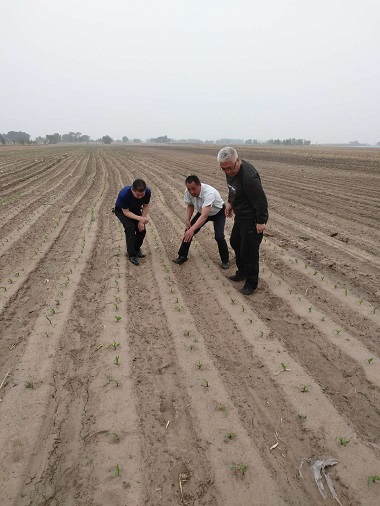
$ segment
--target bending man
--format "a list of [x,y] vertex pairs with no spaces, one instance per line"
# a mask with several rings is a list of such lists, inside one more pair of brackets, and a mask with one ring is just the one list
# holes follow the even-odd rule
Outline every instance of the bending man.
[[136,179],[131,186],[124,187],[119,193],[115,205],[115,214],[122,224],[124,228],[126,240],[127,252],[130,261],[135,265],[139,265],[139,259],[146,256],[140,250],[146,234],[145,226],[149,221],[147,217],[151,195],[151,190],[147,187],[145,182],[141,179]]
[[[224,234],[225,218],[225,205],[219,193],[214,187],[200,182],[199,178],[195,175],[190,175],[185,179],[186,188],[184,195],[184,201],[187,206],[186,211],[186,231],[182,243],[178,252],[178,257],[173,261],[180,265],[187,261],[192,238],[208,221],[212,221],[214,226],[215,238],[217,243],[220,256],[222,269],[228,269],[230,265],[229,260],[229,253]],[[195,209],[197,211],[194,217],[192,218]]]
[[229,192],[228,203],[225,211],[227,217],[231,217],[234,212],[235,219],[230,239],[231,244],[236,256],[237,273],[229,277],[232,281],[240,281],[245,280],[245,285],[239,290],[243,295],[250,295],[257,288],[259,275],[259,250],[268,218],[268,205],[266,196],[262,187],[260,177],[256,169],[249,162],[239,159],[236,149],[229,147],[224,147],[218,152],[217,159],[221,168],[225,173]]

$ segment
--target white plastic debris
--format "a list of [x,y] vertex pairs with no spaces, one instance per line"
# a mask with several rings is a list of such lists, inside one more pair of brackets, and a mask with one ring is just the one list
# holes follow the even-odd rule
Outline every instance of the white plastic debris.
[[339,461],[332,457],[327,457],[329,458],[323,459],[312,460],[303,458],[300,465],[299,470],[300,477],[303,478],[301,471],[302,466],[305,461],[309,462],[312,472],[319,491],[323,498],[326,499],[328,494],[324,486],[323,481],[323,477],[324,477],[329,490],[330,490],[332,497],[337,501],[340,506],[343,506],[336,493],[331,479],[328,473],[324,472],[326,467],[333,466],[339,463]]

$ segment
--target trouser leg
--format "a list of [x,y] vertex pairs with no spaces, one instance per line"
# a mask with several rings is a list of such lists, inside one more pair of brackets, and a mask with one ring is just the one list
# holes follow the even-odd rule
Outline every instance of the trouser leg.
[[215,215],[210,218],[211,221],[213,221],[215,237],[218,247],[219,254],[222,262],[225,263],[229,262],[229,253],[227,243],[225,239],[224,231],[226,216],[225,218],[224,208]]
[[256,230],[256,225],[254,220],[244,220],[239,223],[240,237],[240,261],[244,268],[246,279],[246,283],[251,285],[254,289],[258,286],[259,272],[259,250],[261,242],[262,242],[263,234],[258,234]]
[[[185,257],[187,258],[191,243],[192,240],[188,241],[190,242],[186,242],[182,241],[181,245],[178,251],[178,256]],[[200,216],[200,213],[196,213],[196,215],[192,218],[191,223],[191,227],[197,221]],[[194,235],[195,235],[200,231],[203,226],[202,224],[202,227],[201,227],[195,231]],[[204,223],[207,223],[208,219],[207,221]]]
[[[129,218],[125,216],[121,210],[115,210],[115,214],[119,220],[122,224],[124,229],[126,241],[127,251],[129,257],[135,256],[137,252],[136,249],[136,234],[137,226],[138,222]],[[145,230],[144,235],[145,237]],[[142,245],[142,240],[141,243]]]
[[136,227],[135,225],[136,230],[135,239],[135,244],[134,248],[136,253],[139,251],[142,245],[146,234],[146,230],[140,231],[138,229],[138,223],[136,220]]
[[235,254],[236,264],[238,271],[243,275],[245,275],[245,269],[243,261],[241,257],[241,236],[240,229],[237,222],[235,221],[231,232],[230,241],[231,246],[234,251]]

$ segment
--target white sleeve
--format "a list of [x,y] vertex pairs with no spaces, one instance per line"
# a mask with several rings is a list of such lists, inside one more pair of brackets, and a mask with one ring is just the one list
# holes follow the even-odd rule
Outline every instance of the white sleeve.
[[202,208],[209,206],[212,206],[215,200],[215,193],[213,189],[209,188],[207,188],[206,190],[205,188],[203,199]]
[[190,195],[187,189],[186,189],[184,193],[184,201],[186,205],[188,205],[192,204],[191,196]]

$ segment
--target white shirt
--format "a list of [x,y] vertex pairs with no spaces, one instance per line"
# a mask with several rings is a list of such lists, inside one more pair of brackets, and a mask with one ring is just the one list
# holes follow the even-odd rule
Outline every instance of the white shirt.
[[207,184],[201,183],[201,189],[200,193],[198,197],[194,197],[190,195],[189,191],[186,189],[184,193],[184,201],[187,206],[192,204],[197,212],[202,213],[203,208],[211,205],[211,209],[209,215],[212,216],[218,213],[222,209],[224,202],[219,193],[215,188]]

